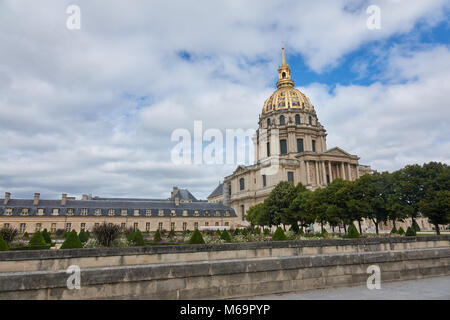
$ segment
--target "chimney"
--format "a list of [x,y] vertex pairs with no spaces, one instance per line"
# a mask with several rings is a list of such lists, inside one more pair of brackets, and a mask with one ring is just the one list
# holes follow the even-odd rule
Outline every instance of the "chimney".
[[178,192],[178,188],[179,187],[175,186],[174,185],[173,190],[171,193],[171,198],[175,198],[174,197],[177,193]]
[[62,198],[61,203],[62,206],[65,206],[67,202],[67,194],[62,194]]
[[36,193],[35,192],[34,197],[33,205],[37,206],[39,202],[40,194],[41,193]]
[[7,205],[10,199],[11,194],[9,192],[5,192],[4,206],[5,205]]
[[176,197],[175,198],[175,206],[179,206],[180,202],[180,200],[178,196]]
[[88,200],[88,195],[84,194],[82,196],[82,200]]

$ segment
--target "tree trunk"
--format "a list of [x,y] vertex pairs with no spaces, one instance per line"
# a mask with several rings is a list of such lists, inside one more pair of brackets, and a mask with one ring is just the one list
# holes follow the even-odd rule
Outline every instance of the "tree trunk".
[[323,228],[323,223],[321,220],[321,231],[323,234],[324,226]]
[[376,234],[379,235],[378,222],[374,222],[376,229]]
[[361,222],[362,221],[358,220],[359,230],[361,237],[363,233],[362,232]]
[[344,231],[346,235],[347,233],[347,228],[345,222],[344,224]]
[[339,230],[339,234],[341,234],[341,226],[340,225],[338,226]]
[[440,235],[440,231],[439,226],[438,224],[435,224],[435,228],[437,236],[438,235]]
[[335,230],[334,232],[335,227],[333,225],[332,227],[332,231],[334,234]]
[[393,221],[393,226],[396,230],[397,229],[396,226],[395,219],[391,220]]

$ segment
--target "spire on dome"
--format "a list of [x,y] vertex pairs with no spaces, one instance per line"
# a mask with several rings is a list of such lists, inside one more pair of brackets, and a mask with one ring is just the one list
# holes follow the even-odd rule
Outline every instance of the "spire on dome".
[[284,41],[282,44],[282,65],[278,68],[279,78],[278,82],[277,83],[277,88],[289,86],[287,87],[293,87],[294,83],[291,79],[290,69],[288,64],[286,64],[285,54],[284,47]]

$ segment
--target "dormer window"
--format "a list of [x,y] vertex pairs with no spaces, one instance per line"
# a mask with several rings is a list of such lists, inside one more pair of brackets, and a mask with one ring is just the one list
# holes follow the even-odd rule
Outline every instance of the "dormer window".
[[133,213],[135,217],[136,216],[139,216],[139,209],[134,209]]
[[146,216],[151,216],[151,210],[150,209],[146,209]]
[[83,216],[87,216],[88,214],[88,209],[86,208],[82,208],[80,212],[81,215]]
[[230,216],[230,214],[228,210],[225,211],[225,216],[228,216],[226,217]]
[[37,215],[41,215],[40,216],[44,215],[44,209],[42,208],[38,208]]
[[97,208],[99,209],[95,209],[95,215],[97,216],[101,216],[101,209]]
[[171,216],[176,216],[176,211],[175,210],[171,210]]
[[115,210],[113,209],[109,209],[108,212],[109,217],[110,216],[114,216],[115,214]]
[[198,217],[199,215],[199,211],[197,210],[194,211],[194,216]]
[[187,210],[183,210],[182,215],[184,216],[188,216],[188,211]]
[[217,214],[215,214],[217,217],[220,216],[220,211],[217,210],[215,213]]
[[6,208],[5,213],[5,215],[10,216],[12,215],[12,208]]
[[205,210],[204,213],[205,216],[209,216],[209,211],[207,210]]
[[164,210],[161,210],[161,208],[158,212],[158,216],[164,216]]
[[74,214],[74,209],[73,208],[69,208],[68,210],[67,208],[67,215],[69,216],[73,216]]
[[123,216],[127,216],[128,210],[126,209],[122,209],[121,212],[122,217]]
[[29,209],[27,208],[23,208],[21,212],[21,215],[25,215],[23,216],[28,215]]
[[54,208],[52,211],[52,215],[57,216],[55,215],[59,215],[59,208]]

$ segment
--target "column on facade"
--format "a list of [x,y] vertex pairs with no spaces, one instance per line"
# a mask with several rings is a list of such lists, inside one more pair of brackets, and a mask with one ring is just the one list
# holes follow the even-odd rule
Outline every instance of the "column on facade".
[[306,182],[307,180],[307,185],[310,185],[310,174],[309,161],[305,161],[306,165],[306,170],[307,178]]
[[333,179],[331,167],[331,161],[328,161],[328,165],[329,173],[330,183],[333,182]]
[[341,162],[341,171],[342,177],[341,177],[344,181],[345,179],[345,175],[344,164],[345,163]]
[[356,173],[357,180],[359,177],[360,177],[358,167],[358,165],[355,165]]
[[295,152],[297,152],[296,139],[295,132],[288,132],[288,142],[287,140],[288,153]]
[[323,178],[323,184],[326,185],[327,183],[326,175],[325,162],[323,161],[320,163],[322,164]]
[[349,163],[347,163],[348,179],[350,181],[352,181],[351,168],[351,164]]
[[318,166],[319,162],[318,161],[314,161],[315,170],[316,174],[316,185],[318,186],[320,185],[319,172]]

